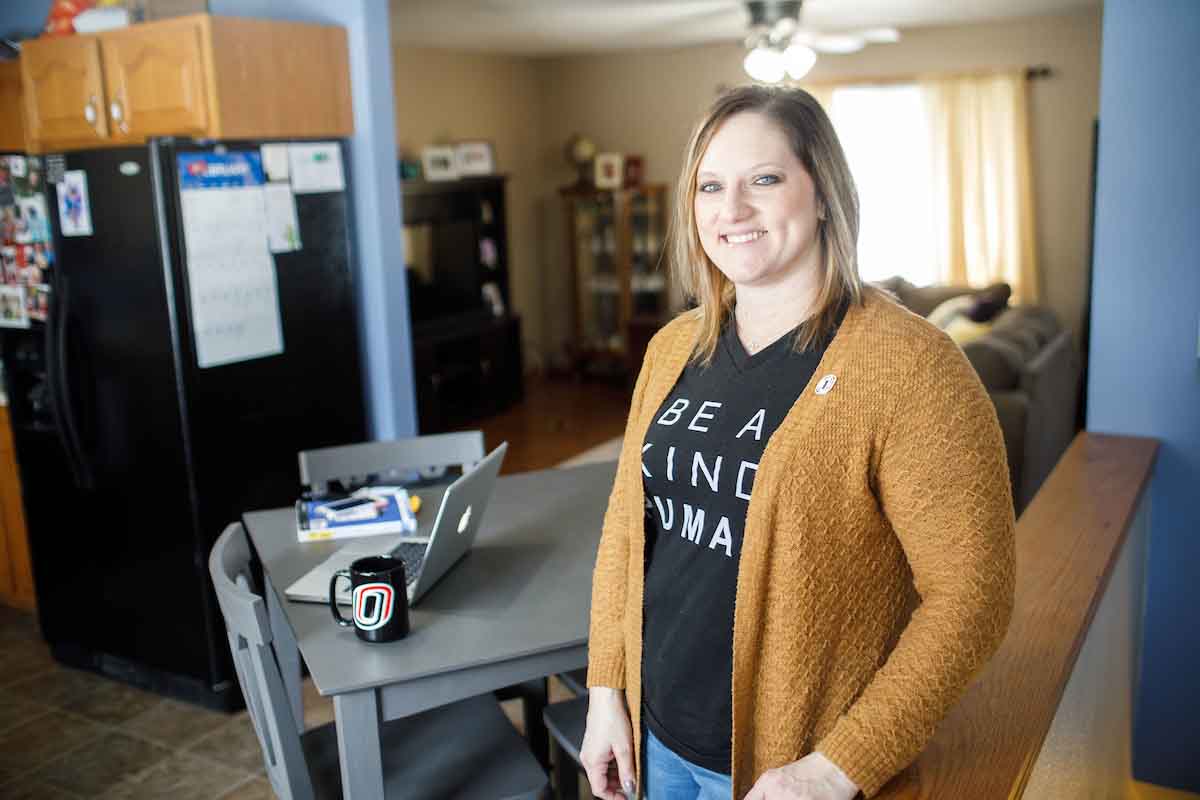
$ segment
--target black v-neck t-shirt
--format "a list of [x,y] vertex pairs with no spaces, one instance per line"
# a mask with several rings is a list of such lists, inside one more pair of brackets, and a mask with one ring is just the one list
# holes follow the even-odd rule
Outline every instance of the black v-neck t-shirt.
[[733,612],[743,529],[758,462],[772,433],[781,423],[815,372],[830,339],[799,352],[794,351],[795,330],[753,355],[747,354],[732,323],[726,325],[710,366],[688,365],[656,414],[643,443],[642,462],[645,504],[646,564],[644,599],[643,703],[645,723],[661,741],[686,760],[722,774],[731,772]]

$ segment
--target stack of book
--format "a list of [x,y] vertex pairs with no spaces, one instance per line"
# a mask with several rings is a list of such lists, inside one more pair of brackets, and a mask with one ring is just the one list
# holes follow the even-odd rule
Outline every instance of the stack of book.
[[301,499],[296,503],[298,540],[303,542],[376,535],[414,533],[417,527],[414,506],[419,503],[419,498],[410,495],[405,488],[394,486],[373,486],[360,489],[348,496],[341,496]]

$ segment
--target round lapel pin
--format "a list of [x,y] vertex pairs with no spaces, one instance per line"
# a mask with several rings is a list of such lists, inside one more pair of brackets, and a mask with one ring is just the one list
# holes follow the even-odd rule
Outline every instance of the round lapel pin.
[[837,381],[836,375],[832,374],[827,374],[821,378],[816,386],[814,391],[816,395],[824,395],[829,393]]

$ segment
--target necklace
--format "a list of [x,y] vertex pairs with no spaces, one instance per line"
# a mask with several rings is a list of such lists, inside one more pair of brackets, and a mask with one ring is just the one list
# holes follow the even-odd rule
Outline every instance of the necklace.
[[749,355],[754,355],[763,349],[766,345],[762,344],[764,341],[770,343],[779,337],[769,338],[766,336],[751,336],[746,333],[744,328],[741,323],[737,321],[735,316],[736,332],[744,347]]

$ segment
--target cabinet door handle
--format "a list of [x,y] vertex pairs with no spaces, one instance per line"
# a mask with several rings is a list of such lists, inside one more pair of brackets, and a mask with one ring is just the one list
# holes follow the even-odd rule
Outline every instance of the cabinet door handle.
[[128,121],[126,120],[123,108],[123,91],[120,100],[114,99],[110,104],[109,112],[112,119],[116,124],[121,133],[128,133],[129,129]]
[[83,113],[85,118],[89,125],[95,126],[98,118],[97,111],[97,98],[93,95],[88,97],[88,102],[85,104]]

